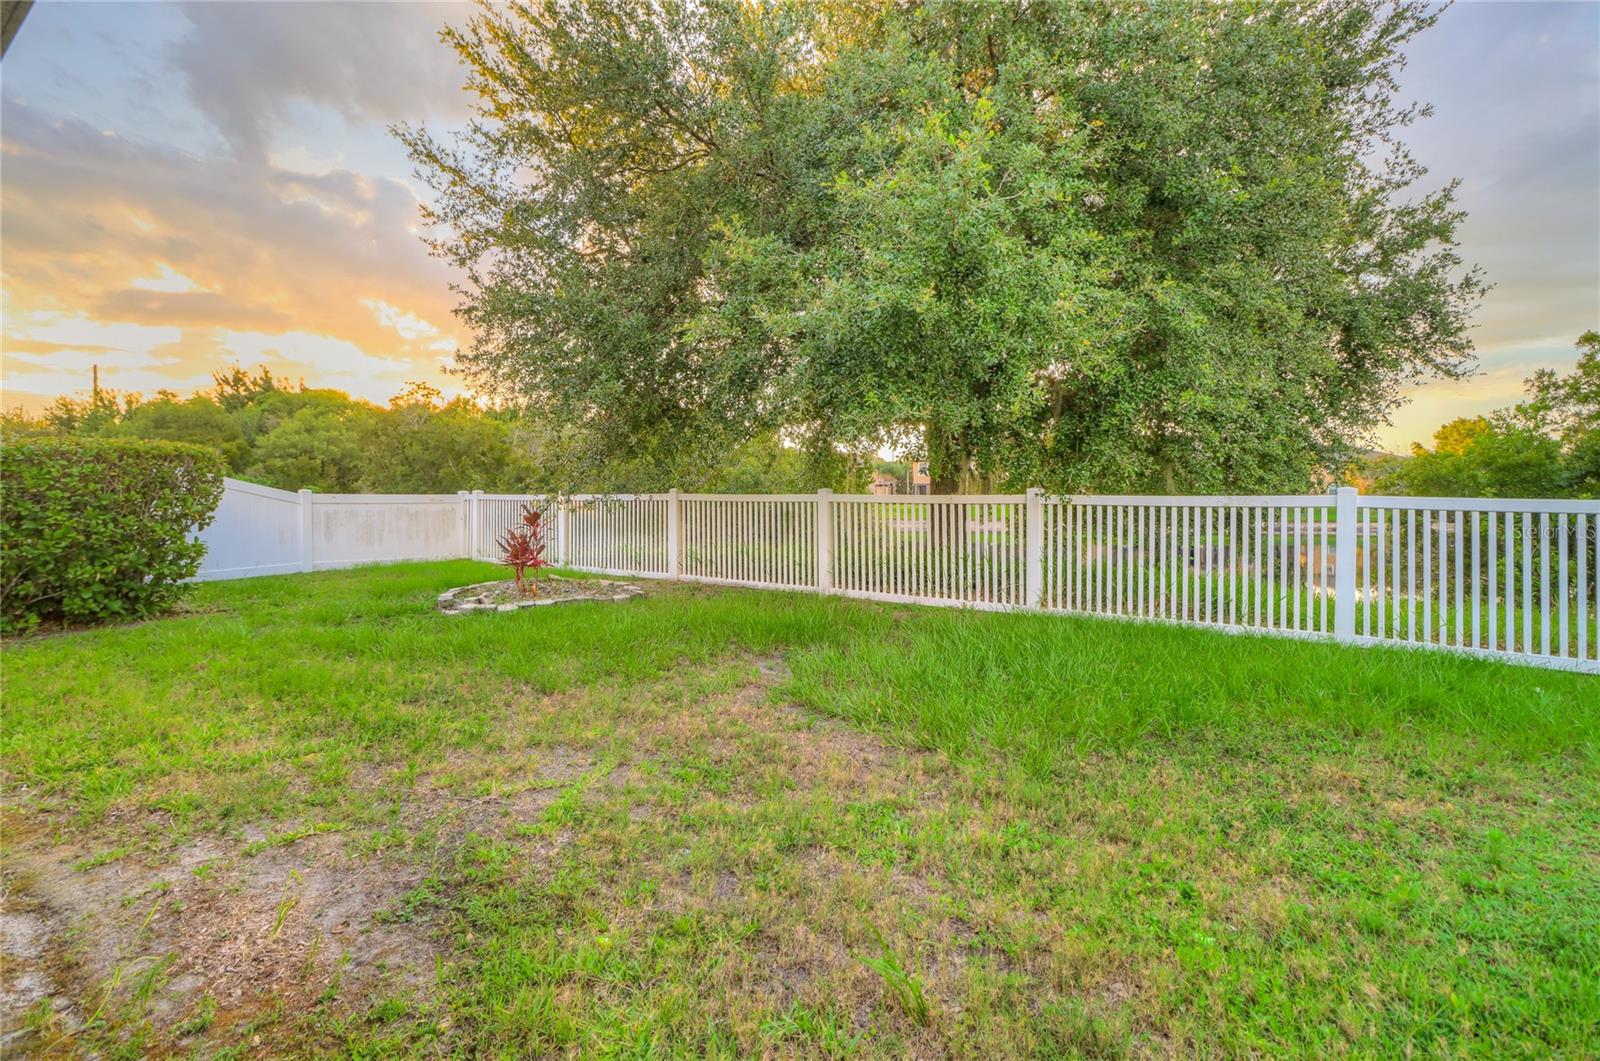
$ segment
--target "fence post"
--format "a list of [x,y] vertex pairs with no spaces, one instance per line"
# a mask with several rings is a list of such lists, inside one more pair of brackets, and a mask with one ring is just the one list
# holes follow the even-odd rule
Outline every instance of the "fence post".
[[827,594],[832,592],[832,573],[834,548],[832,516],[831,512],[833,491],[825,488],[818,490],[816,505],[816,587],[820,593]]
[[1358,584],[1356,566],[1356,552],[1358,529],[1358,491],[1352,487],[1337,487],[1335,493],[1334,637],[1339,641],[1354,642]]
[[677,581],[681,576],[681,559],[682,553],[680,507],[680,490],[673,488],[667,493],[667,531],[668,577]]
[[476,507],[473,503],[472,492],[460,489],[457,493],[460,504],[460,515],[462,546],[461,550],[463,558],[470,559],[474,558],[476,534],[475,521]]
[[314,531],[313,492],[307,488],[302,488],[298,492],[301,513],[300,532],[300,571],[311,573],[314,569]]
[[1025,594],[1026,608],[1039,609],[1043,602],[1043,546],[1044,540],[1043,517],[1043,491],[1039,488],[1029,488],[1026,493],[1025,528]]
[[568,566],[568,504],[565,498],[557,497],[556,502],[556,530],[557,566]]
[[470,507],[471,517],[471,537],[468,554],[470,558],[493,559],[492,542],[483,550],[484,555],[479,558],[477,546],[481,535],[484,530],[484,523],[482,505],[482,490],[473,490]]

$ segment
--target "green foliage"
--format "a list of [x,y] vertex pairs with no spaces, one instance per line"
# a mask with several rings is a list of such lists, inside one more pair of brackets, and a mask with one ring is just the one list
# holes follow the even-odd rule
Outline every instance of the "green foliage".
[[798,492],[841,483],[847,464],[838,454],[808,454],[766,432],[723,449],[636,451],[620,458],[608,448],[605,433],[580,426],[564,426],[514,410],[484,408],[462,397],[445,402],[436,387],[412,382],[383,409],[336,390],[286,387],[264,370],[253,376],[236,366],[215,375],[216,389],[184,399],[168,391],[149,399],[103,391],[93,399],[60,398],[39,417],[13,411],[0,418],[0,436],[9,441],[46,437],[138,438],[189,442],[213,447],[224,456],[230,475],[288,490],[307,488],[323,492],[450,493],[463,489],[554,493],[683,489],[726,492]]
[[368,449],[365,437],[372,428],[373,411],[363,403],[345,401],[336,406],[305,406],[275,424],[272,430],[257,438],[246,477],[282,489],[307,488],[323,492],[355,492],[362,481]]
[[461,359],[486,391],[534,404],[621,458],[658,466],[661,453],[721,454],[745,439],[778,432],[817,456],[892,447],[928,459],[939,492],[975,477],[1056,488],[1242,490],[1300,487],[1379,424],[1404,382],[1462,371],[1469,347],[1464,323],[1482,285],[1454,254],[1453,184],[1429,192],[1398,137],[1421,110],[1393,101],[1403,45],[1437,16],[1418,3],[1080,5],[630,3],[590,1],[489,9],[445,35],[462,57],[482,118],[453,143],[410,128],[400,134],[436,193],[437,250],[468,274],[466,313],[481,341]]
[[3,511],[0,517],[0,594],[3,598],[3,627],[8,632],[26,631],[45,621],[84,623],[145,616],[170,606],[184,590],[183,580],[196,574],[205,549],[191,534],[209,524],[222,492],[223,459],[213,449],[180,443],[95,439],[41,439],[8,443],[0,469]]
[[1483,417],[1458,419],[1441,427],[1435,434],[1435,448],[1414,446],[1410,459],[1390,463],[1373,479],[1372,490],[1377,493],[1445,497],[1554,497],[1567,495],[1567,473],[1562,466],[1560,444],[1546,435],[1517,426],[1498,427]]
[[114,434],[135,438],[184,442],[211,446],[221,452],[231,472],[242,471],[249,457],[242,424],[221,405],[208,397],[197,395],[181,401],[173,396],[163,396],[154,401],[139,403],[122,415]]
[[377,492],[437,493],[468,489],[513,488],[533,472],[517,448],[515,430],[507,419],[491,415],[462,397],[441,405],[439,392],[424,384],[413,384],[392,400],[388,410],[371,417],[361,482]]
[[1425,496],[1503,497],[1508,498],[1567,497],[1592,498],[1600,496],[1600,333],[1589,331],[1577,340],[1580,356],[1574,370],[1565,376],[1542,369],[1526,382],[1526,400],[1487,417],[1461,418],[1444,425],[1435,433],[1433,449],[1414,444],[1409,458],[1389,458],[1372,468],[1371,490],[1378,493]]
[[1569,489],[1576,497],[1600,497],[1600,332],[1589,330],[1578,338],[1579,360],[1571,373],[1561,377],[1551,370],[1540,370],[1527,382],[1528,400],[1513,409],[1512,417],[1529,428],[1547,433],[1559,440]]

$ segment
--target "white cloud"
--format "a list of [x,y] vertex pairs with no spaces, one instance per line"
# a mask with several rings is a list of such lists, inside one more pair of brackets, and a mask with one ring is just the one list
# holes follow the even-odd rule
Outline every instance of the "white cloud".
[[[86,348],[115,351],[147,350],[158,344],[178,341],[181,333],[177,327],[94,320],[83,314],[30,313],[24,315],[21,321],[13,319],[8,311],[8,326],[21,324],[25,329],[27,338],[42,343],[57,344],[64,348]],[[8,342],[7,357],[19,356]]]
[[[439,331],[438,327],[426,320],[381,300],[375,299],[363,299],[362,304],[372,311],[375,318],[384,326],[393,328],[401,337],[409,340],[425,338],[437,335]],[[438,343],[430,344],[430,349],[438,349]]]
[[153,278],[141,278],[133,280],[129,285],[132,289],[168,293],[192,292],[202,290],[192,279],[179,273],[163,262],[159,266],[159,274]]
[[298,144],[281,150],[275,150],[270,153],[269,160],[271,165],[280,170],[314,176],[326,175],[341,167],[343,160],[341,153],[330,158],[317,154],[307,147]]

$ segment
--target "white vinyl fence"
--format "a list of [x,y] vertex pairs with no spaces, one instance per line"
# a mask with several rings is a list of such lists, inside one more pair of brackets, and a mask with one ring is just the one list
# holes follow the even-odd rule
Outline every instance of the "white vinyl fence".
[[[475,493],[421,496],[288,494],[230,480],[218,521],[202,535],[213,548],[199,577],[222,578],[391,560],[455,557],[498,560],[500,535],[520,522],[523,505],[538,507],[548,519],[548,557],[560,566],[600,573],[827,593],[876,600],[997,610],[1024,609],[1172,622],[1291,636],[1426,646],[1600,673],[1596,538],[1600,531],[1600,502],[1368,497],[1348,488],[1313,496],[1048,496],[1037,490],[1015,495],[929,496],[652,494],[553,498]],[[266,495],[297,513],[303,529],[296,535],[262,515]]]
[[468,494],[427,495],[317,494],[307,490],[289,492],[228,478],[213,523],[199,534],[208,549],[197,577],[201,580],[230,579],[299,571],[307,572],[374,562],[459,558],[472,554],[463,529]]

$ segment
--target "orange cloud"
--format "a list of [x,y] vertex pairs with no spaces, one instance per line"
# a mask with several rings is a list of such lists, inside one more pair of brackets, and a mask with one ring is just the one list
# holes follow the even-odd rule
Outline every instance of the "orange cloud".
[[293,322],[287,315],[270,307],[244,304],[214,292],[158,292],[130,288],[107,293],[94,301],[90,311],[96,318],[156,324],[169,324],[181,327],[243,327],[272,331],[288,327]]
[[462,389],[448,374],[446,358],[466,337],[452,313],[451,274],[417,239],[418,204],[409,186],[397,180],[338,170],[316,176],[226,157],[207,157],[113,136],[75,119],[53,120],[18,100],[6,98],[0,215],[6,309],[0,350],[7,389],[24,380],[26,392],[81,389],[85,359],[101,364],[104,385],[139,390],[204,384],[224,362],[263,363],[315,385],[339,386],[372,400],[385,400],[410,379],[425,379],[454,394]]

